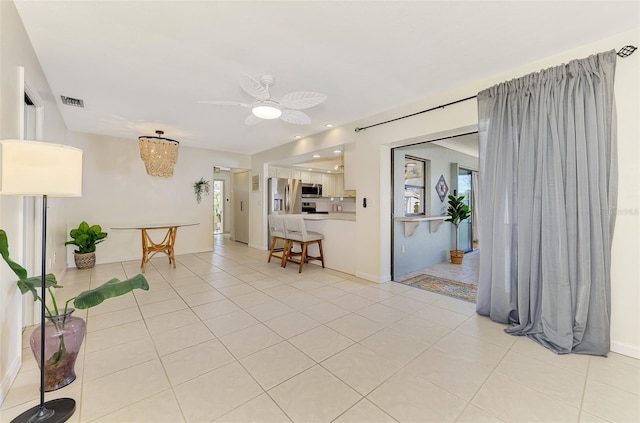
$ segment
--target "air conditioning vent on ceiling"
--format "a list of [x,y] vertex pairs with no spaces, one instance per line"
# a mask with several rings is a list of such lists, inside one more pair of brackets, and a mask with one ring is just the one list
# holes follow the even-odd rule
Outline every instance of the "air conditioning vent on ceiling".
[[63,104],[76,107],[84,108],[84,104],[83,100],[64,96],[61,96],[62,102]]

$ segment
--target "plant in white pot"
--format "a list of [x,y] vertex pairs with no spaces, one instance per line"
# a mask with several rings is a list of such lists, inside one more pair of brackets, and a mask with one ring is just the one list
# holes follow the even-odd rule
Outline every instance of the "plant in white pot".
[[77,269],[87,269],[95,267],[95,253],[97,244],[104,241],[108,234],[102,231],[101,225],[88,225],[86,221],[82,221],[78,228],[70,230],[70,236],[72,240],[65,242],[65,245],[74,245],[78,248],[74,252],[74,258]]
[[464,202],[464,195],[459,196],[449,195],[448,198],[448,206],[447,214],[450,218],[450,222],[455,226],[455,250],[450,250],[451,262],[453,264],[462,264],[464,255],[464,251],[458,250],[459,227],[460,223],[471,216],[471,210]]
[[[31,349],[41,369],[44,364],[45,381],[43,387],[45,391],[52,391],[63,387],[74,381],[76,377],[74,368],[76,359],[85,334],[86,324],[84,320],[71,314],[76,310],[68,307],[71,302],[76,309],[86,309],[99,305],[106,299],[123,295],[135,289],[149,290],[149,286],[145,277],[141,273],[132,278],[122,281],[115,278],[95,288],[82,292],[76,296],[67,300],[63,305],[58,303],[54,294],[54,289],[63,288],[57,282],[54,274],[45,274],[45,287],[47,291],[47,297],[51,300],[51,304],[45,304],[46,316],[47,321],[34,330],[30,338]],[[35,301],[43,300],[39,294],[42,284],[42,276],[28,277],[25,269],[10,258],[7,236],[4,230],[0,230],[0,255],[18,277],[17,285],[23,295],[31,291]],[[40,362],[41,350],[44,346],[45,352],[45,364]],[[41,331],[44,325],[45,343],[41,346]]]

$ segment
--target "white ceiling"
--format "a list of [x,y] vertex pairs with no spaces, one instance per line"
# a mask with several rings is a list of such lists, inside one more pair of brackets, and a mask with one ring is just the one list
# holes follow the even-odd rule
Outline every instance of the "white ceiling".
[[[135,139],[141,135],[152,135],[157,128],[184,145],[251,154],[293,141],[295,135],[307,136],[326,130],[325,123],[344,124],[451,89],[467,81],[489,76],[639,26],[639,1],[501,1],[411,1],[282,1],[15,1],[55,97],[63,95],[85,100],[85,109],[59,105],[69,130]],[[290,91],[316,91],[329,96],[323,104],[307,110],[313,124],[301,126],[268,120],[250,128],[244,125],[247,109],[199,104],[198,100],[252,101],[237,83],[241,72],[258,78],[265,73],[276,77],[271,91],[275,99]]]

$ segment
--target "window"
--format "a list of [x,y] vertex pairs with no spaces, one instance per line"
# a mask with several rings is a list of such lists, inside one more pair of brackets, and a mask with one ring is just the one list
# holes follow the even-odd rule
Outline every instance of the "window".
[[425,160],[409,156],[405,156],[404,179],[404,189],[405,211],[405,216],[416,215],[425,215],[425,176],[426,162]]

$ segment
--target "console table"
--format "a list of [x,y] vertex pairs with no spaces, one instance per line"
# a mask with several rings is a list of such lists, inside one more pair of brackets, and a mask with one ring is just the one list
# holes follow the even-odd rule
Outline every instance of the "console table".
[[[174,249],[177,232],[178,227],[198,225],[200,223],[182,223],[180,224],[169,224],[143,225],[120,227],[113,227],[112,230],[140,230],[142,237],[142,263],[141,261],[142,274],[146,269],[146,265],[153,256],[159,252],[166,254],[169,258],[169,263],[173,265],[173,268],[176,268],[174,253]],[[152,230],[165,230],[167,231],[162,241],[158,243],[154,242],[150,237],[148,231]]]

